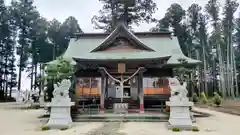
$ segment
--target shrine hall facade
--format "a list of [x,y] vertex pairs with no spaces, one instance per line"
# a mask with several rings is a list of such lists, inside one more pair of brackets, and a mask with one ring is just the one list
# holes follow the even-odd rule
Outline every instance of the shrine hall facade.
[[126,27],[124,23],[119,23],[111,34],[103,33],[90,33],[76,34],[70,41],[68,48],[64,54],[63,57],[72,61],[78,69],[78,70],[75,74],[77,78],[75,93],[75,99],[78,104],[86,103],[92,103],[93,98],[101,105],[101,109],[107,108],[111,108],[113,102],[128,102],[136,105],[142,112],[145,106],[157,104],[159,103],[156,101],[165,101],[169,99],[170,95],[167,78],[173,76],[173,68],[181,65],[178,59],[184,59],[187,61],[187,65],[195,65],[201,62],[187,57],[182,52],[179,44],[177,38],[173,36],[170,32],[161,32],[157,33],[151,32],[141,32],[133,33]]

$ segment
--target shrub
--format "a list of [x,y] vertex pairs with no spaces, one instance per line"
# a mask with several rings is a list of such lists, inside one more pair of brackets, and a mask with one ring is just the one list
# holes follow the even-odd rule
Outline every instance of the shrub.
[[41,126],[41,130],[44,131],[50,130],[50,127],[46,126]]
[[207,104],[208,100],[204,92],[201,92],[200,99],[201,97],[201,101],[203,104]]
[[39,109],[40,108],[40,104],[33,104],[29,107],[32,109]]
[[16,102],[16,99],[12,97],[8,96],[6,99],[7,102]]
[[200,131],[199,128],[195,127],[191,129],[193,130],[191,131],[195,132],[199,132]]
[[172,131],[175,132],[180,132],[180,129],[178,128],[173,128]]
[[199,102],[199,98],[195,92],[193,95],[193,102],[195,103]]
[[64,131],[68,129],[67,127],[66,127],[64,128],[59,129],[62,131]]
[[214,97],[212,99],[213,103],[218,106],[222,103],[222,99],[220,95],[216,92],[214,92]]
[[124,118],[123,122],[129,122],[131,120],[125,119]]

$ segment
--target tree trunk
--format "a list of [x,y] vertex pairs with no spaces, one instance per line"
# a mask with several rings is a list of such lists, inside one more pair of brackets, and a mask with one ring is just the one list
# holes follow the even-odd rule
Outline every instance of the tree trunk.
[[20,57],[20,63],[18,77],[18,91],[22,90],[21,89],[21,82],[22,68],[22,55],[24,54],[21,54]]
[[4,77],[5,83],[5,99],[7,99],[8,93],[8,75],[7,77],[8,73],[7,75],[8,70],[7,69],[8,65],[7,67],[8,63],[8,58],[9,57],[5,56],[5,65],[6,63],[5,67],[4,71],[5,71]]
[[[198,90],[201,90],[202,80],[202,75],[200,71],[200,67],[199,64],[197,67],[198,77],[197,81],[198,80],[197,86]],[[199,49],[196,49],[196,54],[197,60],[200,60],[200,56]],[[193,76],[191,75],[192,78],[190,79],[193,79]],[[205,90],[204,89],[204,91],[205,91]]]
[[213,80],[213,86],[212,84],[213,90],[214,92],[219,91],[217,92],[222,92],[219,87],[217,90],[217,83],[218,85],[217,81],[216,70],[216,59],[214,55],[212,57],[213,64],[212,67],[212,74],[213,78],[212,76]]
[[30,88],[32,91],[33,87],[33,83],[34,73],[34,66],[33,61],[32,59],[31,68],[31,77]]
[[[45,85],[45,80],[41,80],[40,82],[40,86],[39,91],[40,96],[44,96],[45,94],[45,89],[44,91]],[[40,78],[44,77],[44,65],[42,64],[40,64]],[[42,93],[44,94],[41,94]]]
[[232,98],[235,98],[234,85],[234,78],[233,74],[234,76],[233,63],[233,53],[232,38],[232,29],[230,25],[229,38],[230,42],[229,40],[230,51],[229,49],[230,53],[229,52],[230,57],[230,61],[231,60],[229,64],[230,64],[230,71],[231,69],[230,73],[230,77],[231,81],[230,79],[231,84],[230,85]]
[[[0,64],[1,62],[0,67],[0,91],[3,90],[3,80],[2,82],[3,76],[2,72],[3,68],[3,64],[2,66],[3,60],[3,56],[4,55],[0,54]],[[0,43],[0,52],[3,52],[3,44]],[[0,98],[1,100],[1,96]]]
[[10,89],[10,97],[12,97],[12,90],[13,86],[12,88],[13,80],[13,76],[14,72],[12,71],[11,71],[10,84],[11,84]]
[[238,77],[236,67],[235,53],[234,51],[232,52],[233,58],[233,64],[234,74],[235,84],[236,90],[235,88],[236,92],[236,97],[240,96],[239,95],[238,81]]
[[226,84],[227,88],[228,89],[226,89],[229,94],[230,92],[229,96],[231,97],[232,95],[233,97],[232,92],[230,85],[231,87],[231,74],[230,59],[230,38],[228,33],[227,38],[227,54],[226,58],[228,59],[226,60],[227,66],[227,75],[226,73],[227,77],[227,86]]
[[[42,64],[40,64],[40,72],[41,76],[40,74],[41,78],[44,77],[44,65]],[[43,92],[44,91],[45,85],[45,80],[42,80],[40,86],[42,87],[40,88]]]
[[34,90],[36,90],[37,86],[37,80],[38,82],[37,77],[37,71],[38,65],[36,63],[34,69],[35,69],[34,74]]
[[207,79],[207,74],[206,76],[207,71],[207,67],[206,58],[206,54],[205,45],[203,45],[203,55],[204,69],[204,90],[206,91],[208,89],[207,84],[208,86]]
[[220,82],[220,86],[222,93],[223,97],[226,98],[226,89],[224,75],[224,70],[225,72],[224,67],[226,65],[223,65],[222,53],[221,48],[219,43],[217,44],[218,48],[217,47],[218,55],[219,62],[220,76],[220,80],[219,84]]

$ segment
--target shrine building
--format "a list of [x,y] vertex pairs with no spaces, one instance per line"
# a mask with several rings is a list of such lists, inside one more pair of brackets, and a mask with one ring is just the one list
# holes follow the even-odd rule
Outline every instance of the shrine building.
[[120,22],[111,33],[77,33],[71,39],[68,47],[63,56],[64,58],[73,60],[71,61],[79,68],[75,74],[77,79],[74,98],[78,105],[85,104],[91,104],[93,99],[95,99],[97,104],[100,104],[102,110],[112,108],[114,103],[129,103],[129,108],[133,107],[138,108],[140,112],[144,112],[144,107],[149,107],[160,104],[160,102],[164,102],[168,100],[170,96],[170,90],[167,77],[173,77],[173,69],[182,64],[178,59],[185,59],[187,63],[185,66],[196,66],[200,61],[186,57],[181,50],[177,37],[172,36],[171,32],[139,32],[133,33],[124,25],[126,24]]

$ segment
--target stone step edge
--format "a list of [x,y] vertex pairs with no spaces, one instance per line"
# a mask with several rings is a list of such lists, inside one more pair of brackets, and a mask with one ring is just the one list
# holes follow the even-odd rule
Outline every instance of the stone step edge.
[[72,121],[77,122],[168,122],[168,119],[163,119],[161,120],[162,119],[158,120],[151,120],[145,119],[147,120],[142,119],[138,120],[140,119],[77,119]]

